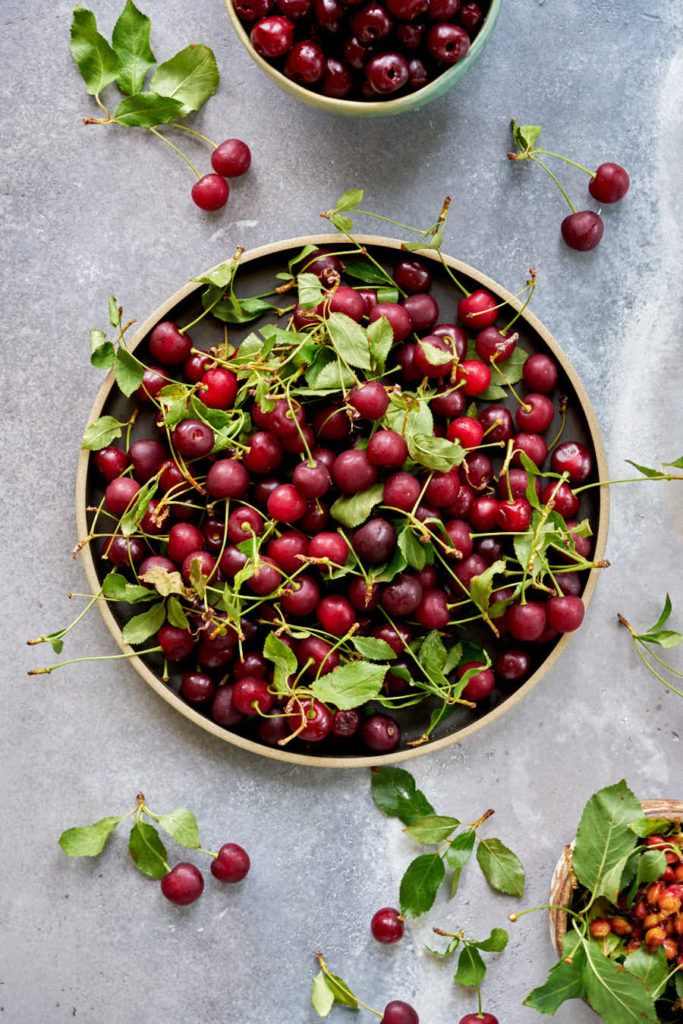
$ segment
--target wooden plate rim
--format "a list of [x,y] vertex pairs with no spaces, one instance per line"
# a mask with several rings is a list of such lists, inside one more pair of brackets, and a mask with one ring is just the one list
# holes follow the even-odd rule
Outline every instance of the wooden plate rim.
[[[99,598],[96,603],[111,634],[131,665],[162,698],[189,720],[219,738],[245,750],[282,762],[328,768],[356,768],[399,763],[443,749],[472,735],[512,708],[538,684],[568,646],[573,634],[564,634],[540,666],[516,692],[483,717],[448,736],[414,747],[387,754],[356,757],[318,757],[266,746],[231,732],[211,721],[186,704],[161,681],[123,640],[121,630],[105,600]],[[543,340],[570,380],[586,418],[595,454],[598,480],[607,481],[607,461],[601,433],[591,402],[573,366],[555,339],[534,314],[526,310],[521,316]],[[300,236],[258,247],[243,253],[241,265],[287,250],[311,244],[318,246],[339,244],[342,240],[338,234]],[[164,318],[168,312],[202,286],[199,282],[190,281],[159,306],[141,325],[130,340],[128,348],[134,350],[146,337],[155,324]],[[453,270],[474,280],[482,287],[494,293],[518,312],[523,303],[492,279],[459,260],[444,255],[443,260]],[[90,451],[82,450],[79,457],[76,482],[76,518],[79,541],[87,536],[86,493]],[[595,536],[594,558],[599,561],[604,557],[609,519],[609,491],[603,486],[599,491],[598,526]],[[115,381],[113,371],[109,371],[98,392],[88,418],[87,427],[99,417]],[[362,245],[401,250],[402,241],[374,235],[359,235],[355,238]],[[100,584],[90,546],[82,550],[83,565],[93,593],[99,590]],[[600,570],[591,569],[582,597],[587,608],[595,589]],[[439,259],[431,250],[423,250],[418,255],[439,265]]]

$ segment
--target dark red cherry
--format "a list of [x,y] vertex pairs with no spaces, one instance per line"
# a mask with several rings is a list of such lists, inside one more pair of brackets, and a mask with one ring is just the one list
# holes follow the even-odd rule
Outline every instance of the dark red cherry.
[[593,467],[592,455],[587,447],[581,443],[572,441],[563,443],[557,446],[551,455],[551,467],[554,472],[560,474],[567,472],[571,483],[577,484],[583,482],[589,477]]
[[576,251],[591,251],[600,243],[604,230],[604,225],[600,215],[593,211],[587,210],[573,213],[567,216],[561,223],[561,233],[567,245]]
[[211,157],[212,167],[216,172],[224,177],[232,179],[246,173],[251,164],[251,152],[248,145],[239,139],[228,139],[217,146]]
[[615,203],[623,198],[628,191],[630,184],[630,179],[624,168],[615,163],[604,163],[597,168],[594,175],[589,182],[588,188],[591,195],[599,202],[605,204]]
[[470,40],[468,34],[462,27],[446,22],[434,24],[428,31],[426,41],[429,52],[435,59],[448,64],[454,64],[464,58],[469,50]]
[[216,857],[211,863],[211,873],[219,880],[226,883],[234,884],[244,879],[250,868],[250,859],[246,851],[236,843],[228,843],[221,846]]
[[194,203],[203,210],[212,212],[222,208],[227,203],[229,196],[229,186],[226,180],[220,175],[212,173],[200,178],[192,187],[191,196]]
[[377,41],[383,39],[391,33],[393,26],[393,22],[386,9],[376,0],[371,0],[353,15],[351,22],[352,31],[360,43],[364,45],[370,45]]
[[293,44],[294,24],[287,17],[275,15],[260,20],[253,27],[250,34],[252,44],[259,55],[268,58],[273,58],[282,56],[289,52]]
[[371,920],[371,931],[375,940],[383,944],[392,944],[399,941],[402,937],[404,933],[404,928],[403,919],[398,910],[386,907],[379,910],[374,914]]
[[394,268],[393,277],[398,287],[409,295],[422,292],[428,292],[431,287],[432,279],[432,273],[428,266],[418,259],[408,257],[398,261]]
[[196,901],[202,894],[204,887],[204,880],[202,874],[196,866],[188,862],[180,862],[174,866],[166,876],[161,879],[161,890],[166,899],[179,906],[186,906]]
[[484,15],[480,4],[472,0],[467,0],[462,5],[459,15],[459,23],[471,34],[477,29],[483,20]]
[[382,95],[389,95],[401,89],[407,82],[409,75],[408,64],[404,57],[396,53],[385,53],[373,58],[368,62],[366,71],[367,79],[375,93]]
[[284,68],[285,75],[294,81],[304,85],[310,85],[319,81],[325,73],[325,55],[321,47],[312,40],[303,40],[294,44],[288,54]]

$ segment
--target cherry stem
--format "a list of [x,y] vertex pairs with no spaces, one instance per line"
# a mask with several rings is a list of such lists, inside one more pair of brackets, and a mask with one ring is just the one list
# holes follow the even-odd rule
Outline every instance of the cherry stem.
[[177,153],[196,175],[197,179],[201,179],[201,176],[197,170],[187,157],[183,154],[181,150],[177,147],[161,133],[155,128],[149,126],[147,130],[162,140],[172,149]]
[[591,178],[595,178],[595,172],[591,171],[578,163],[562,155],[551,152],[540,148],[537,152],[556,158],[579,169],[588,174]]
[[500,334],[506,334],[522,314],[528,306],[535,291],[536,283],[536,273],[535,268],[530,268],[530,280],[527,285],[529,292],[525,300],[523,305],[510,322],[501,330]]
[[584,923],[582,915],[579,914],[567,907],[559,905],[549,904],[547,905],[540,905],[526,909],[522,911],[509,914],[508,919],[513,923],[526,914],[540,910],[556,910],[564,912],[575,919]]
[[211,145],[214,149],[218,148],[217,144],[205,136],[193,129],[191,129],[179,123],[172,122],[167,126],[182,130],[199,138]]
[[[321,953],[319,952],[315,954],[322,972],[326,977],[330,977],[336,987],[338,983],[333,977]],[[360,1007],[362,1007],[371,1013],[381,1018],[383,1014],[372,1008],[363,1002],[349,990],[349,994],[351,994]]]
[[559,401],[559,405],[561,416],[561,423],[558,431],[552,442],[548,445],[547,450],[549,453],[553,449],[558,442],[564,431],[566,423],[566,418],[568,403],[567,396],[561,395]]
[[632,482],[651,482],[675,480],[683,480],[683,475],[665,474],[663,472],[654,477],[641,476],[637,478],[627,478],[615,480],[599,481],[574,489],[574,495],[593,487]]
[[27,672],[29,676],[45,674],[49,674],[56,669],[72,664],[80,662],[92,661],[113,660],[141,656],[162,651],[161,645],[142,651],[134,651],[129,654],[84,657],[72,659],[51,666]]
[[566,192],[555,175],[544,163],[533,156],[529,155],[528,159],[529,159],[541,166],[551,177],[557,186],[570,207],[570,208],[575,215],[576,209],[569,198]]

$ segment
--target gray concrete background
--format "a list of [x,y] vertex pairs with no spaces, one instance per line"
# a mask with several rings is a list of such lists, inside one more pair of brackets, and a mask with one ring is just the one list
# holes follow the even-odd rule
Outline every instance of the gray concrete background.
[[[7,0],[2,4],[3,244],[3,688],[2,964],[0,1021],[41,1024],[77,1019],[87,1024],[211,1022],[308,1024],[316,1018],[308,1002],[316,948],[371,1006],[402,997],[417,1006],[422,1024],[453,1024],[475,1001],[452,984],[452,970],[422,953],[432,924],[482,935],[518,904],[491,892],[472,867],[452,905],[443,901],[394,948],[378,947],[369,936],[369,917],[379,906],[395,904],[400,873],[416,850],[370,800],[369,772],[295,769],[239,752],[200,731],[168,708],[125,663],[79,664],[49,677],[27,678],[26,671],[52,659],[49,651],[25,648],[25,639],[65,623],[74,611],[64,593],[85,589],[84,573],[69,555],[76,539],[72,502],[80,435],[101,376],[87,364],[87,330],[106,325],[106,296],[113,291],[129,315],[142,319],[190,276],[245,247],[321,228],[317,215],[348,187],[366,187],[369,207],[412,224],[429,223],[447,192],[455,198],[445,248],[515,291],[533,263],[540,277],[534,310],[563,345],[586,383],[604,433],[612,476],[624,476],[625,457],[653,465],[681,451],[681,263],[680,196],[683,183],[681,4],[675,0],[505,0],[498,27],[480,63],[448,96],[417,113],[380,121],[341,120],[310,110],[282,93],[252,65],[234,36],[220,1],[147,0],[155,50],[162,60],[193,40],[213,45],[223,77],[219,92],[194,123],[213,138],[242,137],[253,147],[253,171],[235,186],[228,208],[215,216],[200,213],[190,202],[191,175],[172,153],[145,132],[83,127],[80,118],[96,113],[68,53],[69,3]],[[591,791],[625,776],[640,797],[681,796],[682,703],[644,670],[615,619],[618,609],[643,626],[653,621],[669,588],[682,623],[680,484],[645,484],[615,488],[606,570],[583,627],[560,662],[520,707],[466,742],[412,764],[416,777],[441,812],[472,819],[490,805],[497,810],[489,829],[520,853],[527,868],[526,906],[544,902],[553,865]],[[249,849],[254,867],[244,884],[227,890],[209,882],[203,899],[185,911],[172,907],[128,861],[122,835],[94,862],[68,860],[55,843],[63,828],[129,809],[139,788],[160,811],[187,804],[196,812],[208,847],[232,839]],[[563,202],[539,168],[507,164],[509,116],[544,125],[546,143],[590,166],[612,158],[629,168],[634,186],[621,208],[605,210],[605,238],[594,254],[573,254],[559,240]],[[540,1018],[520,1003],[554,961],[542,912],[511,927],[509,950],[492,960],[483,999],[502,1024],[528,1024]],[[114,653],[113,641],[95,612],[66,646],[67,655]],[[562,1024],[588,1024],[596,1018],[586,1006],[568,1003],[555,1017]],[[98,0],[99,22],[109,33],[119,9],[119,0]],[[562,176],[580,204],[586,195],[583,176],[572,171]],[[192,143],[186,148],[208,168],[208,156]]]

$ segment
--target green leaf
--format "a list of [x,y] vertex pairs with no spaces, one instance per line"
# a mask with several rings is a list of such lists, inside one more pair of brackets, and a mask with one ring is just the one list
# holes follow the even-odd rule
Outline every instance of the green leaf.
[[330,508],[331,515],[345,526],[352,528],[358,526],[368,518],[375,505],[382,501],[384,486],[382,482],[378,482],[365,490],[353,495],[338,498]]
[[637,887],[643,884],[648,884],[657,880],[665,871],[667,862],[665,852],[651,849],[646,851],[639,857],[637,873]]
[[367,370],[371,369],[370,347],[367,335],[361,326],[344,313],[334,312],[326,320],[326,330],[333,348],[349,366],[359,367]]
[[90,361],[92,365],[99,369],[111,369],[114,364],[115,358],[115,349],[113,343],[107,340],[104,332],[97,330],[90,330]]
[[338,976],[330,972],[326,974],[326,982],[330,990],[333,994],[335,1002],[353,1009],[358,1009],[359,1004],[357,999],[347,984]]
[[397,540],[398,546],[405,557],[407,564],[418,571],[421,571],[425,566],[427,559],[427,553],[426,549],[429,545],[422,544],[413,531],[409,522],[405,522],[399,532]]
[[662,630],[656,633],[644,634],[640,634],[639,639],[647,643],[653,643],[664,648],[672,648],[678,646],[683,640],[683,635],[677,632],[669,630]]
[[471,856],[473,850],[476,837],[476,831],[471,828],[457,834],[447,848],[445,856],[448,867],[459,872],[468,862]]
[[[492,382],[486,390],[476,397],[481,400],[497,400],[507,397],[508,393],[505,389],[507,383],[514,384],[520,381],[523,375],[523,367],[529,354],[517,345],[509,358],[503,361],[491,363]],[[502,373],[498,372],[499,367]]]
[[602,789],[591,797],[585,806],[577,832],[576,842],[572,858],[573,867],[579,882],[591,891],[595,897],[603,896],[615,903],[619,892],[620,877],[612,871],[629,855],[636,845],[637,838],[629,825],[642,817],[642,808],[623,780],[615,785]]
[[508,932],[504,929],[500,928],[493,928],[488,939],[472,943],[478,949],[485,952],[500,952],[504,950],[508,942],[509,938]]
[[151,91],[136,94],[121,101],[117,106],[114,112],[114,120],[122,126],[133,127],[151,128],[173,121],[182,116],[183,106],[177,100]]
[[643,475],[649,478],[658,478],[662,475],[662,471],[643,466],[632,461],[626,458],[626,462],[631,465]]
[[411,862],[401,880],[399,896],[401,912],[406,918],[416,918],[430,909],[433,904],[440,886],[444,879],[445,873],[445,867],[443,861],[438,853],[421,855]]
[[674,980],[675,984],[675,990],[678,998],[683,1000],[683,972],[679,971],[675,976]]
[[196,278],[192,278],[192,280],[200,283],[204,283],[215,287],[221,291],[225,291],[233,281],[239,265],[238,260],[233,256],[228,260],[223,262],[215,267],[206,275]]
[[624,966],[627,971],[641,980],[649,991],[655,993],[663,984],[668,975],[667,961],[664,949],[661,945],[654,953],[648,952],[645,945],[641,945],[636,951],[628,955],[624,961]]
[[382,315],[379,319],[369,324],[367,331],[367,335],[370,345],[370,353],[373,367],[376,372],[384,372],[386,360],[393,345],[393,330],[387,318]]
[[382,421],[383,425],[408,438],[413,434],[432,436],[434,427],[432,414],[427,401],[417,398],[413,395],[390,393],[390,404]]
[[103,596],[111,600],[119,601],[127,603],[135,603],[141,600],[149,600],[156,595],[146,587],[129,583],[127,579],[122,575],[112,571],[105,578],[102,585]]
[[115,80],[119,72],[119,62],[116,54],[107,41],[98,32],[94,14],[90,10],[80,7],[75,7],[71,27],[71,52],[85,82],[87,94],[97,96],[109,84]]
[[495,576],[505,572],[506,568],[506,563],[502,559],[493,563],[483,572],[473,578],[470,584],[470,596],[473,602],[484,612],[488,612],[490,605],[492,589]]
[[472,945],[465,945],[460,954],[458,962],[458,967],[454,977],[455,981],[464,986],[476,986],[480,985],[484,978],[486,973],[486,967],[482,958],[477,949]]
[[477,850],[476,858],[484,874],[492,887],[500,892],[522,897],[524,888],[524,869],[518,857],[498,839],[494,838],[480,840]]
[[353,209],[359,206],[363,200],[364,190],[360,189],[346,191],[339,199],[335,205],[335,210],[340,211],[344,211]]
[[189,809],[180,807],[165,815],[159,815],[156,820],[158,825],[180,845],[189,849],[199,849],[201,845],[198,827],[195,815]]
[[289,697],[290,691],[289,680],[291,676],[296,675],[298,668],[297,658],[293,651],[273,632],[269,632],[264,644],[263,650],[264,656],[274,664],[273,684],[278,696]]
[[428,815],[421,818],[404,830],[407,836],[419,843],[426,845],[438,844],[450,836],[460,823],[458,819],[452,817],[435,815]]
[[121,821],[121,817],[106,817],[91,825],[82,827],[73,827],[63,832],[58,842],[66,854],[71,857],[96,856],[101,853],[107,841],[117,825]]
[[523,468],[527,473],[528,481],[526,489],[526,499],[534,509],[540,509],[540,503],[535,484],[539,471],[538,467],[532,461],[525,452],[520,450],[519,455]]
[[123,424],[111,416],[106,415],[100,418],[85,429],[81,447],[84,450],[98,450],[107,446],[115,439],[121,436]]
[[390,275],[374,264],[366,261],[356,260],[345,261],[345,274],[369,285],[377,285],[384,286],[388,283],[393,283]]
[[440,958],[445,959],[452,955],[457,949],[460,944],[461,939],[457,936],[452,936],[445,950],[439,951],[430,947],[426,947],[427,951]]
[[189,630],[190,625],[186,615],[180,603],[176,597],[170,596],[166,604],[167,617],[169,624],[179,629]]
[[586,995],[591,1006],[602,1017],[605,1024],[658,1024],[658,1017],[655,1010],[653,997],[648,991],[643,981],[626,971],[622,965],[603,955],[595,943],[583,943],[586,957],[583,975]]
[[431,434],[412,434],[406,433],[406,442],[410,456],[416,462],[431,469],[441,472],[446,472],[462,463],[465,453],[458,440],[451,441],[443,437],[436,437]]
[[342,710],[348,710],[363,704],[379,695],[388,667],[367,662],[357,661],[341,666],[326,674],[317,678],[311,685],[311,691],[314,697],[326,704],[330,704]]
[[[563,958],[550,971],[546,982],[541,986],[536,988],[528,995],[523,1004],[544,1014],[553,1015],[564,1002],[570,999],[585,999],[586,995],[583,973],[586,961],[585,954],[576,935],[568,932],[563,941]],[[565,958],[569,958],[571,962],[567,963]]]
[[119,347],[114,364],[114,372],[119,389],[129,398],[142,382],[144,369],[140,363],[123,347]]
[[522,126],[518,126],[514,118],[510,121],[514,139],[521,153],[534,148],[542,130],[541,126],[530,125]]
[[350,233],[353,228],[353,221],[348,217],[338,214],[333,214],[330,219],[337,230],[343,233]]
[[434,814],[434,809],[422,791],[417,789],[414,777],[405,769],[389,766],[385,766],[373,771],[371,778],[372,796],[377,806],[388,816],[399,818],[405,825],[411,825],[423,816]]
[[122,637],[125,643],[136,645],[141,643],[152,635],[157,633],[164,623],[166,617],[164,601],[159,601],[144,612],[131,618],[125,625],[122,632]]
[[154,477],[143,485],[137,493],[128,508],[120,519],[119,528],[123,536],[128,537],[137,531],[140,522],[146,513],[152,498],[157,490],[158,482]]
[[322,1019],[328,1016],[335,1002],[334,993],[328,984],[324,972],[321,970],[317,976],[313,979],[311,999],[313,1007]]
[[314,274],[305,272],[297,275],[298,299],[299,306],[305,310],[311,310],[323,301],[324,295],[321,282],[318,276]]
[[182,110],[180,116],[184,116],[192,111],[198,110],[217,90],[219,82],[219,74],[213,50],[203,44],[194,44],[185,48],[168,61],[158,66],[150,82],[150,89],[163,96],[170,97],[180,102]]
[[668,830],[671,825],[670,819],[647,817],[644,816],[630,823],[630,827],[638,837],[642,838]]
[[146,72],[155,65],[156,60],[149,43],[151,24],[150,18],[140,12],[132,0],[128,0],[114,27],[112,38],[113,48],[118,58],[120,68],[117,78],[117,84],[124,94],[131,95],[142,91]]
[[212,314],[215,318],[223,322],[234,324],[247,323],[259,317],[270,310],[278,310],[277,306],[265,300],[254,297],[249,297],[241,299],[235,297],[213,307]]
[[118,306],[117,301],[114,295],[110,295],[108,298],[108,311],[110,322],[113,327],[117,327],[121,326],[121,313]]
[[371,637],[360,637],[354,636],[351,641],[352,644],[362,657],[374,661],[382,661],[395,659],[396,655],[392,647],[384,640]]
[[305,373],[305,378],[309,388],[318,391],[339,391],[343,389],[349,389],[355,385],[355,378],[352,372],[341,362],[336,354],[329,349],[318,349],[314,358]]
[[166,865],[167,853],[156,829],[149,823],[142,821],[136,821],[132,827],[129,839],[129,852],[137,868],[145,874],[155,879],[161,879],[167,875],[168,869]]
[[668,592],[665,597],[665,601],[663,609],[656,623],[646,631],[649,634],[657,633],[665,624],[668,620],[672,612],[672,603]]

